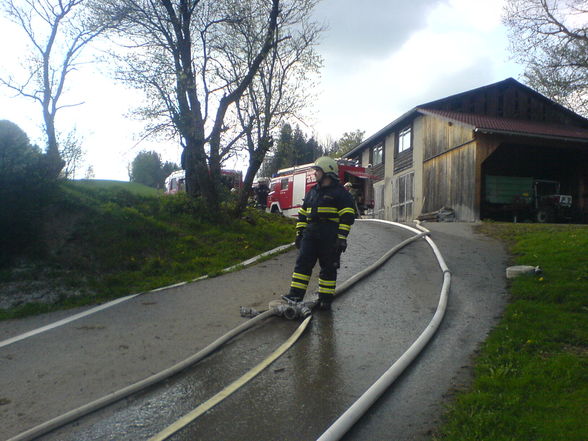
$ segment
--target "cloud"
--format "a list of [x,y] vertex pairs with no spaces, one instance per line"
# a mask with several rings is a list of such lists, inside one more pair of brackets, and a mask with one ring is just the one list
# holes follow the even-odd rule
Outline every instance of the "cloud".
[[437,5],[448,0],[413,0],[409,1],[371,0],[366,1],[354,0],[323,0],[316,8],[315,15],[318,20],[326,22],[329,28],[325,34],[320,49],[322,53],[332,59],[337,58],[353,63],[364,62],[366,58],[379,57],[395,51],[403,45],[410,35],[426,25],[428,12]]
[[[371,44],[368,40],[369,34],[362,35],[363,44],[371,49],[379,48],[368,54],[355,57],[354,51],[358,48],[340,47],[335,58],[327,51],[323,72],[322,91],[317,104],[321,115],[315,126],[317,132],[338,138],[343,132],[358,129],[364,130],[370,135],[417,105],[499,81],[511,76],[516,77],[520,69],[507,61],[506,49],[507,45],[506,35],[500,21],[501,3],[493,0],[448,0],[443,2],[428,2],[428,9],[421,3],[421,15],[411,31],[406,31],[395,45]],[[392,11],[391,5],[382,8],[382,14]],[[345,59],[353,61],[345,65],[340,62]],[[373,2],[363,2],[371,8]]]

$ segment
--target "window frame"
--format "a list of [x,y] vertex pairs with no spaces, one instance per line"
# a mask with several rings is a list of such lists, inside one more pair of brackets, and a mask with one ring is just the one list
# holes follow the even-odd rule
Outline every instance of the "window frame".
[[392,203],[391,207],[392,211],[392,219],[395,221],[408,221],[412,219],[413,215],[413,210],[415,199],[415,191],[414,187],[415,171],[409,171],[409,172],[396,176],[392,181]]
[[[372,160],[371,162],[373,166],[375,166],[384,163],[384,145],[383,141],[372,148]],[[377,156],[376,153],[377,150],[381,152]],[[380,159],[377,161],[376,163],[376,159]]]
[[[397,133],[396,151],[397,155],[413,149],[412,123],[411,125],[406,126],[401,130]],[[401,141],[407,138],[408,136],[408,147],[404,146],[404,143],[401,143]]]

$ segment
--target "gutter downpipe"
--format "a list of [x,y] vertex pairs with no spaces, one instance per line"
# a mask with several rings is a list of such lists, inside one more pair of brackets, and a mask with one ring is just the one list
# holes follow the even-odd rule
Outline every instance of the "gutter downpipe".
[[[429,324],[421,334],[400,358],[357,400],[319,437],[316,441],[336,441],[341,439],[403,372],[421,352],[436,332],[444,316],[446,309],[451,279],[451,274],[437,246],[429,237],[425,237],[433,251],[443,272],[443,284],[437,309]],[[417,222],[417,229],[398,223],[373,219],[366,219],[366,221],[386,223],[404,228],[416,233],[429,232]]]

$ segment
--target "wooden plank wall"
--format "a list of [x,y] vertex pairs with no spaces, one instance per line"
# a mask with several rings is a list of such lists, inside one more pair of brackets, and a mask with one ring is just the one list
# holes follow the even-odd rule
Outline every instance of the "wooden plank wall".
[[467,126],[451,123],[446,120],[432,116],[424,116],[422,120],[422,144],[424,149],[424,153],[423,157],[425,161],[433,157],[465,143],[473,139],[473,131],[471,126]]
[[398,154],[394,158],[394,174],[400,173],[400,172],[408,169],[413,166],[413,153],[414,147]]
[[562,111],[561,107],[532,93],[524,88],[513,84],[498,84],[493,87],[486,88],[482,91],[460,94],[450,99],[446,99],[430,107],[433,108],[475,114],[555,123],[560,124],[578,124],[578,118]]
[[443,207],[452,208],[456,215],[456,220],[469,222],[476,221],[479,215],[475,210],[476,194],[476,143],[470,143],[463,147],[434,158],[424,163],[423,178],[423,194],[424,202],[423,209],[424,213],[438,210]]
[[419,143],[423,149],[423,181],[422,192],[423,204],[422,213],[438,210],[443,207],[452,208],[456,213],[457,219],[463,221],[473,221],[477,219],[476,204],[476,144],[473,138],[473,127],[464,125],[451,123],[444,119],[433,116],[424,116],[420,121]]

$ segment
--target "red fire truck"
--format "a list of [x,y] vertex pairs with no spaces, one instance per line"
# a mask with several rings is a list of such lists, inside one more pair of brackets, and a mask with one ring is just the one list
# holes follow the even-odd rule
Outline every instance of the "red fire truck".
[[[302,165],[279,170],[272,178],[270,182],[270,192],[267,199],[267,211],[273,213],[280,213],[286,216],[296,217],[305,195],[315,183],[315,177],[313,168],[314,163]],[[352,182],[352,192],[361,211],[373,207],[373,201],[366,201],[370,183],[367,181],[372,178],[365,168],[356,166],[353,161],[338,159],[340,183]]]

